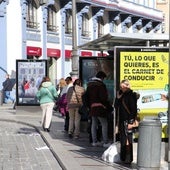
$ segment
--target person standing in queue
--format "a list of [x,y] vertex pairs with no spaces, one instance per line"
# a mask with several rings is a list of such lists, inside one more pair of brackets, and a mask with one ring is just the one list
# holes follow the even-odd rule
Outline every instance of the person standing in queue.
[[85,91],[85,90],[82,86],[81,80],[80,79],[76,79],[73,84],[73,86],[68,89],[66,97],[67,99],[67,103],[69,114],[69,128],[68,132],[69,138],[72,138],[74,134],[75,139],[76,138],[79,138],[80,130],[80,124],[81,116],[78,111],[80,106],[82,105],[82,96]]
[[57,92],[55,87],[50,80],[50,78],[48,77],[44,77],[42,81],[38,91],[36,95],[39,101],[40,101],[40,105],[42,110],[42,119],[41,124],[44,130],[45,131],[50,132],[50,129],[52,117],[53,109],[55,102],[55,98],[57,98]]
[[133,90],[131,90],[129,81],[127,80],[122,80],[120,83],[120,89],[117,93],[117,94],[114,105],[115,109],[116,109],[117,121],[120,137],[120,145],[121,143],[120,152],[120,157],[121,161],[127,164],[131,164],[131,163],[133,160],[133,137],[132,128],[134,128],[134,124],[133,123],[135,119],[137,116],[137,100],[134,96],[134,94]]
[[[110,143],[108,141],[108,122],[107,117],[109,112],[106,107],[107,107],[108,101],[108,94],[106,86],[103,82],[103,81],[106,76],[106,75],[103,71],[99,71],[96,75],[96,77],[92,78],[89,82],[87,86],[87,90],[88,98],[90,109],[90,114],[92,122],[91,127],[92,142],[92,146],[99,146],[103,145],[103,147],[109,147],[110,145]],[[102,135],[103,143],[99,142],[97,138],[97,134],[98,122],[102,123],[101,124],[102,130]]]
[[58,106],[61,110],[62,107],[63,113],[65,116],[64,131],[67,132],[68,132],[69,124],[69,113],[67,105],[67,101],[66,96],[68,89],[73,86],[73,84],[72,77],[68,76],[65,80],[66,82],[66,86],[64,86],[60,94],[60,97],[58,101]]

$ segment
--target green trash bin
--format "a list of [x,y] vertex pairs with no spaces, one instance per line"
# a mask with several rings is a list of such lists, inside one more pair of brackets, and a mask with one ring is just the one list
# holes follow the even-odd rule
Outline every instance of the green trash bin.
[[139,136],[138,140],[137,157],[137,164],[138,170],[158,170],[160,169],[161,151],[161,130],[162,132],[161,126],[162,128],[161,123],[159,119],[148,119],[141,121],[139,125]]

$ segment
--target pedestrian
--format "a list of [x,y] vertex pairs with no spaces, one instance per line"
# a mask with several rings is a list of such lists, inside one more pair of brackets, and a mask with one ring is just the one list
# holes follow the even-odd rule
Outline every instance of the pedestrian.
[[51,122],[52,118],[53,108],[55,103],[55,99],[57,96],[57,92],[55,87],[50,80],[50,78],[48,77],[44,77],[38,91],[36,95],[40,103],[40,104],[42,111],[42,119],[41,124],[44,130],[45,131],[49,132],[50,130]]
[[9,100],[13,101],[11,102],[14,103],[15,101],[15,100],[10,94],[11,90],[12,92],[13,85],[11,80],[9,74],[6,74],[6,79],[3,83],[2,85],[3,85],[4,100],[4,103],[8,103]]
[[68,132],[69,138],[72,138],[74,136],[75,138],[79,138],[80,130],[80,124],[81,116],[78,111],[80,106],[82,105],[82,96],[85,91],[86,90],[82,87],[82,83],[80,79],[76,79],[73,84],[73,86],[69,88],[66,95],[67,103],[69,114],[69,128]]
[[65,108],[65,104],[63,104],[63,103],[60,97],[61,97],[61,93],[64,87],[67,85],[65,79],[63,78],[62,77],[59,81],[59,82],[56,87],[57,92],[58,96],[58,98],[53,109],[56,111],[59,111],[62,117],[66,116],[65,115],[65,111],[66,113]]
[[61,78],[59,81],[58,85],[57,83],[57,89],[56,87],[58,95],[60,98],[60,95],[63,89],[67,84],[64,78]]
[[65,79],[66,85],[67,86],[64,86],[60,94],[60,97],[58,101],[58,106],[61,113],[62,110],[62,113],[65,117],[64,129],[67,133],[68,132],[69,124],[69,114],[67,106],[67,103],[66,94],[68,90],[72,85],[73,87],[73,82],[71,77],[69,76]]
[[[117,120],[118,127],[120,136],[120,142],[121,146],[120,151],[120,157],[122,162],[129,164],[133,161],[133,143],[132,145],[133,140],[133,136],[132,129],[134,127],[133,122],[137,116],[137,101],[135,97],[134,98],[134,94],[133,90],[131,90],[129,81],[127,80],[122,80],[120,83],[120,89],[117,93],[117,94],[114,105],[116,110]],[[130,112],[131,114],[127,113]]]
[[[87,90],[88,98],[90,109],[90,113],[92,123],[91,126],[92,144],[92,146],[100,146],[102,143],[103,147],[109,147],[110,145],[110,143],[108,141],[108,122],[107,117],[108,113],[109,113],[107,109],[108,99],[108,93],[106,87],[106,86],[103,82],[103,81],[106,76],[106,75],[103,71],[99,71],[96,75],[96,77],[92,78],[89,82],[87,86]],[[102,129],[102,135],[103,143],[97,140],[97,135],[98,121],[100,122]]]

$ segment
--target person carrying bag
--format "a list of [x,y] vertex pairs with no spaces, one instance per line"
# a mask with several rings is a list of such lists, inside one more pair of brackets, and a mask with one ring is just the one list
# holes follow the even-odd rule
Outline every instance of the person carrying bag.
[[131,164],[131,163],[133,160],[133,129],[136,125],[135,126],[135,122],[137,115],[137,98],[134,97],[134,93],[133,90],[130,89],[130,84],[128,80],[122,80],[120,83],[120,89],[117,93],[117,95],[115,101],[114,106],[116,110],[116,117],[118,118],[117,121],[118,128],[120,139],[120,157],[121,161],[127,164]]
[[38,91],[36,95],[40,103],[40,104],[42,111],[42,118],[41,123],[42,127],[46,132],[50,132],[50,129],[52,117],[53,109],[55,102],[55,97],[56,99],[58,95],[55,87],[50,80],[50,78],[46,77],[44,77]]
[[67,105],[69,112],[69,118],[70,116],[69,123],[69,128],[68,132],[69,138],[79,138],[80,130],[80,124],[81,116],[78,111],[79,111],[79,108],[82,104],[82,94],[83,94],[85,90],[84,89],[81,85],[81,81],[80,79],[76,79],[73,84],[73,86],[68,89],[66,96],[67,101]]

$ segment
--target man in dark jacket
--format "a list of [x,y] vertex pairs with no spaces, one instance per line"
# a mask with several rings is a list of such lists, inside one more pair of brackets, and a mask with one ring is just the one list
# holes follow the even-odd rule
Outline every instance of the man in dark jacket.
[[10,96],[10,90],[11,92],[13,87],[12,82],[9,77],[9,74],[6,74],[6,79],[3,83],[2,86],[3,84],[4,98],[4,103],[8,103],[8,100],[10,100],[12,101],[13,104],[14,102],[15,101],[13,97]]
[[104,72],[100,71],[96,74],[96,77],[92,78],[87,87],[88,98],[90,110],[90,115],[92,119],[91,131],[92,137],[92,146],[98,146],[102,144],[97,141],[97,136],[96,132],[97,132],[98,121],[100,121],[102,128],[102,134],[103,142],[103,147],[107,147],[111,144],[108,143],[108,127],[107,116],[108,112],[106,108],[107,103],[108,99],[108,95],[106,87],[103,81],[106,76],[106,75]]

